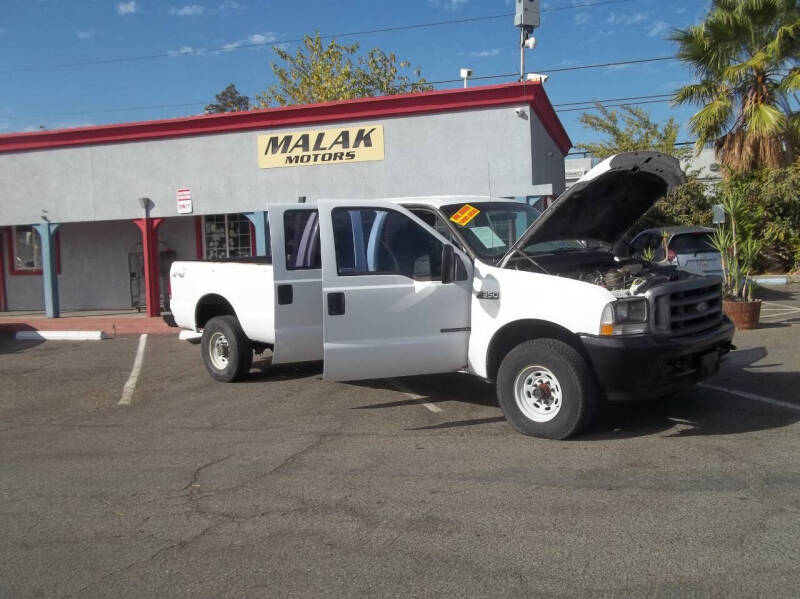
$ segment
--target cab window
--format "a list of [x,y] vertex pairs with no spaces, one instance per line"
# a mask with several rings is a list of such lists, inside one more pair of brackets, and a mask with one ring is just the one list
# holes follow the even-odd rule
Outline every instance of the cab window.
[[348,208],[334,208],[332,215],[337,271],[341,276],[354,276],[372,274],[398,274],[415,280],[428,281],[441,279],[441,260],[443,244],[426,230],[402,213],[387,209],[363,208]]

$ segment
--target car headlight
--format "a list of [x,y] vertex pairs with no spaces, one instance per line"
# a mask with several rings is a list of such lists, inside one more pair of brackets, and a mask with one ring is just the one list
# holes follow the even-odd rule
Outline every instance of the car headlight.
[[648,301],[644,298],[624,298],[607,304],[602,312],[600,331],[602,335],[615,335],[638,334],[647,332],[648,310]]

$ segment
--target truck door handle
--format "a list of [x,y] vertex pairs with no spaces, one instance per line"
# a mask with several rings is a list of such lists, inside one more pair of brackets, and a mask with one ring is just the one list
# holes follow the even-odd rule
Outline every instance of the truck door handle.
[[291,284],[282,284],[277,286],[277,295],[278,305],[287,305],[293,303],[293,288]]
[[327,294],[328,313],[332,316],[345,314],[345,297],[344,292],[333,292]]

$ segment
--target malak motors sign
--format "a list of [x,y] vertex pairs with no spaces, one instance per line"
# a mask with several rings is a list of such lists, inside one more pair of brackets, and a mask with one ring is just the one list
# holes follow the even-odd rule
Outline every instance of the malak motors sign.
[[268,168],[371,161],[380,161],[384,159],[384,138],[382,125],[368,125],[357,127],[307,131],[288,134],[267,134],[258,136],[259,168]]

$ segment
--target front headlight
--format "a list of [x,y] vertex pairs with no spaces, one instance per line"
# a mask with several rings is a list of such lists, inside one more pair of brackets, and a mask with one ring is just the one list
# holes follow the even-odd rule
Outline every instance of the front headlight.
[[648,301],[644,298],[624,298],[607,304],[602,312],[600,331],[602,335],[615,335],[638,334],[647,332],[648,310]]

